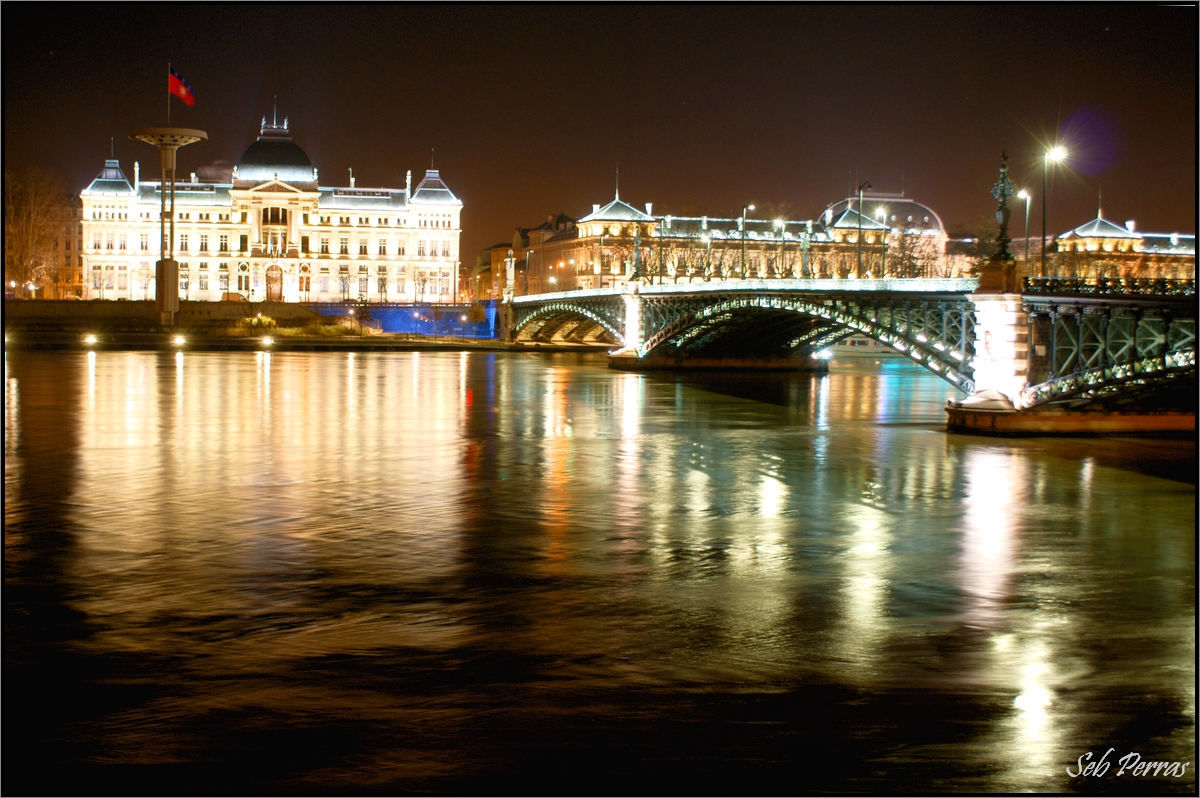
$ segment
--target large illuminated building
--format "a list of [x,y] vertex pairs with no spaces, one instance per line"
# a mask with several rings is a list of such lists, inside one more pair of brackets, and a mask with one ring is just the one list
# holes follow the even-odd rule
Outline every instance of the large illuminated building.
[[[404,188],[360,188],[320,186],[316,169],[304,151],[292,140],[286,118],[280,126],[264,118],[258,139],[248,147],[227,183],[192,179],[176,183],[175,256],[180,265],[180,299],[187,300],[241,299],[295,302],[380,301],[457,302],[461,203],[432,168],[414,189],[410,171]],[[130,182],[117,160],[107,160],[99,176],[82,193],[82,267],[85,299],[153,299],[155,262],[159,257],[160,182],[142,180],[137,162]]]
[[[744,217],[654,215],[651,203],[641,210],[616,197],[579,219],[565,214],[550,215],[540,226],[516,229],[512,240],[483,249],[470,276],[470,290],[475,296],[496,298],[502,294],[508,252],[513,256],[516,294],[526,294],[620,286],[636,277],[650,283],[684,283],[717,280],[792,278],[947,278],[973,275],[979,262],[993,255],[995,244],[973,238],[951,239],[940,217],[931,208],[901,193],[865,192],[829,205],[815,220],[763,219],[748,205]],[[1195,235],[1137,232],[1133,221],[1119,227],[1099,217],[1058,237],[1046,271],[1053,276],[1195,279]],[[1023,243],[1015,240],[1009,248],[1023,260]]]
[[1056,251],[1050,258],[1053,275],[1089,278],[1101,277],[1120,278],[1195,279],[1196,253],[1194,234],[1140,232],[1132,219],[1119,226],[1104,218],[1099,209],[1096,218],[1057,236]]
[[931,209],[899,194],[872,193],[831,204],[815,221],[760,217],[750,205],[744,217],[655,215],[649,202],[642,211],[616,197],[578,220],[564,214],[552,215],[538,227],[516,229],[511,245],[496,244],[481,253],[472,276],[472,290],[479,296],[499,296],[508,248],[514,252],[517,294],[618,286],[635,277],[652,282],[703,282],[722,279],[943,277],[959,266],[943,257],[946,234],[939,218]]

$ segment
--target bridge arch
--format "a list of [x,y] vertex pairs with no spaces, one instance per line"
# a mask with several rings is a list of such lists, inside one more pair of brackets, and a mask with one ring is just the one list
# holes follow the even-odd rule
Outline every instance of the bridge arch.
[[541,304],[519,315],[514,324],[513,336],[517,337],[535,321],[546,321],[558,317],[571,317],[587,319],[598,325],[611,335],[619,344],[623,344],[624,336],[616,322],[604,314],[584,305],[568,301]]
[[[637,351],[640,357],[661,353],[668,349],[700,348],[721,335],[723,327],[740,324],[746,326],[751,336],[755,334],[756,317],[761,320],[761,333],[767,341],[782,340],[784,350],[816,352],[856,332],[882,342],[969,394],[974,388],[971,363],[974,353],[974,315],[965,298],[939,299],[924,298],[897,303],[873,301],[831,300],[812,297],[760,296],[724,296],[713,301],[689,303],[668,305],[646,314],[645,333],[649,333]],[[806,325],[787,324],[786,316],[806,318],[813,323]]]

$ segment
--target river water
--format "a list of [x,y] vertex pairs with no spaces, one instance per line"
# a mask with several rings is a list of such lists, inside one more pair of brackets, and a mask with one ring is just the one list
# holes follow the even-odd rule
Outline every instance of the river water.
[[[5,357],[5,792],[513,791],[604,792],[1012,791],[1195,792],[1196,460],[1194,441],[998,439],[945,434],[942,406],[954,389],[903,361],[837,365],[829,375],[637,375],[610,371],[596,355],[500,353],[16,353]],[[1183,777],[1116,775],[1129,751],[1145,760],[1190,762]],[[1068,776],[1110,748],[1104,776]]]

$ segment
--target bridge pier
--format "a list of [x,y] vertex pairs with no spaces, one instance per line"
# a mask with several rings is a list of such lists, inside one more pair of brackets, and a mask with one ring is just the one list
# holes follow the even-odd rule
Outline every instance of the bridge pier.
[[974,357],[972,363],[975,392],[996,391],[1004,395],[1014,407],[1018,407],[1020,393],[1026,385],[1028,365],[1028,315],[1023,306],[1022,295],[1015,293],[976,293],[968,296],[974,307],[975,323]]

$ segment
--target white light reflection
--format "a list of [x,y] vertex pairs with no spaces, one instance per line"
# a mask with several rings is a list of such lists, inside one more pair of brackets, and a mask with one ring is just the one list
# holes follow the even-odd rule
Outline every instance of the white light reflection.
[[1006,751],[1004,761],[1018,764],[1021,771],[1049,773],[1061,757],[1059,739],[1064,734],[1051,709],[1054,703],[1054,686],[1065,681],[1066,657],[1051,650],[1051,643],[1064,633],[1058,627],[1066,620],[1049,616],[1050,610],[1021,610],[1011,605],[1027,508],[1031,500],[1029,462],[1020,451],[982,448],[968,450],[962,466],[967,478],[958,580],[963,599],[962,616],[964,626],[989,633],[990,655],[983,678],[1002,691],[1014,690],[1013,712],[998,725],[996,747]]
[[863,678],[871,678],[880,659],[886,656],[886,638],[894,625],[887,616],[887,597],[892,567],[890,518],[886,512],[868,505],[858,505],[847,514],[846,522],[852,526],[848,541],[848,550],[841,556],[845,564],[841,594],[840,628],[837,632],[837,660]]
[[824,431],[829,429],[829,414],[830,380],[828,374],[820,376],[819,381],[816,420],[817,430]]
[[642,392],[642,379],[640,375],[626,373],[622,378],[622,438],[636,438],[639,433],[639,427]]
[[760,513],[763,517],[772,518],[779,516],[786,505],[788,494],[787,485],[772,476],[764,475],[760,484]]
[[964,624],[976,628],[997,628],[1003,621],[1015,560],[1017,543],[1014,529],[1024,506],[1025,462],[1018,453],[976,449],[968,454],[964,467],[966,474],[966,490],[959,578],[960,588],[966,598]]

